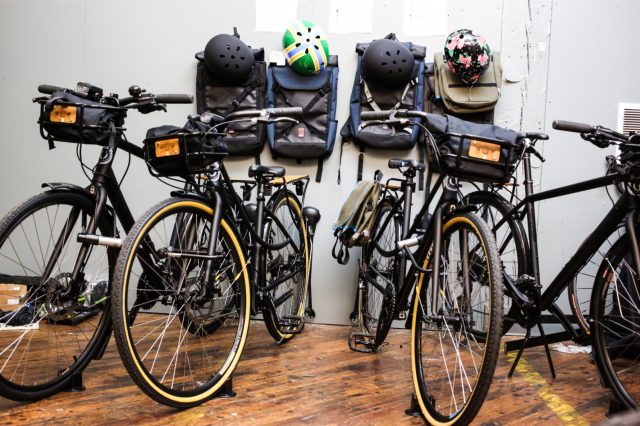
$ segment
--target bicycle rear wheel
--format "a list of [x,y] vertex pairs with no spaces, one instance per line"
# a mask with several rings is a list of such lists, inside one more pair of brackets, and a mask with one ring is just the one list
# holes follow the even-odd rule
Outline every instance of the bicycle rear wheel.
[[[270,244],[281,244],[290,237],[292,242],[277,250],[265,249],[264,261],[267,295],[272,303],[274,310],[266,309],[264,313],[264,318],[267,329],[276,342],[281,344],[291,340],[304,324],[305,308],[308,288],[309,254],[308,239],[306,227],[302,212],[301,203],[293,192],[284,190],[275,194],[269,201],[266,209],[273,215],[272,219],[267,221],[263,238]],[[276,220],[283,226],[276,225]]]
[[400,239],[400,222],[394,215],[394,199],[388,198],[381,201],[377,207],[376,218],[372,231],[373,238],[363,249],[364,253],[361,272],[362,287],[359,309],[360,324],[369,335],[368,343],[369,349],[376,350],[385,340],[392,323],[396,306],[396,290],[394,282],[398,261],[395,251],[396,242]]
[[[110,334],[111,320],[109,298],[109,283],[115,261],[115,252],[102,246],[92,246],[81,274],[80,290],[78,294],[69,293],[73,269],[79,254],[80,244],[76,242],[76,235],[83,232],[94,214],[95,202],[87,195],[66,191],[52,192],[36,195],[11,211],[0,223],[0,279],[4,294],[14,294],[5,302],[12,302],[0,311],[0,395],[14,400],[31,401],[47,397],[65,388],[74,374],[80,373],[105,346]],[[103,235],[111,235],[112,227],[106,219],[99,222],[99,228]]]
[[[439,282],[437,288],[433,283],[433,273],[422,274],[417,283],[412,311],[411,344],[411,358],[414,389],[422,413],[431,425],[467,424],[476,416],[487,394],[498,359],[502,325],[503,296],[500,275],[500,262],[494,238],[486,223],[474,215],[463,214],[450,217],[443,225],[443,235],[440,253],[433,253],[433,244],[422,262],[424,268],[433,268],[433,257],[440,256]],[[478,327],[475,302],[472,298],[474,288],[480,286],[488,292],[489,307],[486,324],[481,327],[487,331],[484,339],[477,339],[473,329]]]
[[[134,381],[148,396],[166,405],[181,408],[191,407],[212,398],[228,379],[238,363],[245,344],[249,326],[250,304],[250,284],[246,261],[240,240],[232,224],[223,218],[219,224],[217,241],[212,242],[213,209],[203,202],[189,199],[172,198],[159,203],[147,211],[135,224],[124,243],[116,267],[113,286],[114,330],[119,352],[127,370]],[[205,282],[206,266],[209,261],[211,265],[209,281]],[[214,249],[212,256],[208,251],[212,243]]]
[[627,408],[638,409],[640,405],[640,336],[640,286],[629,240],[626,235],[616,242],[605,256],[595,282],[591,299],[591,329],[594,357],[601,376],[618,400]]

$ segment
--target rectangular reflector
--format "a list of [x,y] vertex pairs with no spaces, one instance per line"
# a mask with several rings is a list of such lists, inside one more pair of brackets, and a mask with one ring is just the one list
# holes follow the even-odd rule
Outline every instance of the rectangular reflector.
[[178,137],[172,139],[168,139],[155,142],[155,150],[156,158],[158,158],[177,155],[180,154],[180,146]]
[[469,157],[481,159],[494,162],[499,162],[500,158],[500,145],[492,143],[476,140],[471,140],[469,151]]

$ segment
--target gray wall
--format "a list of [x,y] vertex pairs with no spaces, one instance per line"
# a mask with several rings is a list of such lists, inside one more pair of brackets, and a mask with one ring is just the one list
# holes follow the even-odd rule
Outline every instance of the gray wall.
[[[30,102],[38,84],[47,83],[71,87],[78,81],[90,81],[109,91],[125,93],[130,84],[137,84],[154,92],[194,93],[195,69],[194,52],[201,50],[211,36],[237,26],[244,40],[254,46],[263,46],[267,51],[280,49],[280,33],[255,33],[254,0],[237,0],[232,3],[217,1],[137,0],[60,0],[56,1],[0,0],[0,126],[3,130],[0,161],[0,215],[31,194],[38,193],[41,181],[86,182],[75,158],[75,145],[61,143],[51,152],[40,138],[36,124],[38,108]],[[639,15],[636,1],[598,1],[502,0],[463,0],[449,3],[448,29],[470,27],[485,35],[493,49],[502,51],[506,80],[496,117],[497,123],[516,129],[550,129],[550,120],[559,117],[614,125],[616,102],[639,100],[638,86],[632,86],[631,70],[639,59],[627,58],[630,67],[617,70],[616,83],[590,64],[621,55],[627,50],[614,42],[626,39],[632,44],[631,19]],[[319,323],[347,323],[353,301],[356,260],[345,267],[337,265],[329,254],[332,243],[331,227],[341,205],[355,184],[356,148],[345,145],[342,166],[343,184],[336,185],[340,145],[326,164],[321,184],[311,182],[306,203],[319,207],[323,215],[318,231],[314,264],[314,299]],[[572,201],[547,203],[541,207],[543,270],[557,269],[573,244],[597,218],[598,209],[607,205],[602,193],[593,195],[592,203],[599,208],[573,208]],[[356,57],[353,51],[354,43],[380,37],[394,30],[402,40],[402,1],[375,0],[373,34],[328,34],[332,53],[340,56],[340,73],[338,119],[342,125],[346,116]],[[543,188],[602,173],[602,153],[572,137],[553,134],[554,138],[544,149],[549,160],[541,171]],[[145,165],[135,160],[122,187],[136,217],[150,205],[168,196],[169,189],[148,175]],[[141,141],[148,127],[164,124],[181,124],[195,106],[170,106],[169,112],[146,115],[131,113],[127,123],[129,140]],[[298,14],[328,28],[328,1],[300,0]],[[386,169],[386,159],[392,156],[414,156],[418,153],[367,152],[365,176],[371,176],[375,169]],[[434,37],[412,37],[412,41],[428,45],[429,55],[443,46],[444,36]],[[315,173],[315,162],[300,164],[282,161],[290,173]],[[236,176],[245,176],[250,160],[231,160],[226,164]],[[97,150],[87,146],[83,151],[86,159],[97,158]],[[121,174],[126,164],[126,156],[120,153],[116,168]],[[553,240],[561,229],[567,250]],[[555,215],[559,208],[567,211],[564,223]],[[269,152],[265,149],[262,162],[269,163]]]

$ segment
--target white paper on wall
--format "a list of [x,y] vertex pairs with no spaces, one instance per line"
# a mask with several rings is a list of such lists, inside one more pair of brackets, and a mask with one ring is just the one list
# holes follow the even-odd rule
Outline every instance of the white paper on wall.
[[255,30],[259,32],[278,32],[283,33],[289,25],[297,20],[298,0],[256,0],[256,5],[255,9],[256,13]]
[[405,37],[420,36],[428,36],[447,35],[447,0],[404,0],[403,34]]
[[373,28],[373,0],[331,0],[329,3],[330,10],[329,19],[329,33],[371,33]]

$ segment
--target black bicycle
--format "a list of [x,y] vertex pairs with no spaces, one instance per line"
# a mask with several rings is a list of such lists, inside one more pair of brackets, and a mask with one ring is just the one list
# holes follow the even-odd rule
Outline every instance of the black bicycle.
[[[637,199],[640,192],[640,135],[628,136],[604,127],[556,120],[553,124],[554,129],[579,133],[586,140],[601,148],[616,145],[619,149],[618,159],[610,163],[610,170],[606,176],[538,193],[533,192],[531,155],[545,161],[535,148],[536,140],[547,139],[546,135],[534,134],[522,143],[525,197],[514,206],[496,192],[504,187],[497,185],[490,190],[471,193],[465,198],[468,205],[476,205],[480,214],[486,218],[500,242],[499,249],[504,264],[503,275],[505,301],[508,311],[505,316],[505,329],[516,323],[527,329],[524,339],[507,343],[506,350],[519,350],[508,376],[513,373],[525,348],[544,344],[552,376],[556,377],[548,344],[571,339],[579,343],[591,341],[593,345],[593,354],[602,381],[625,407],[638,409],[640,398],[640,296],[640,288],[637,280],[640,264],[637,235],[638,229]],[[620,195],[604,218],[586,238],[566,264],[543,292],[538,261],[538,246],[534,206],[536,202],[616,184],[621,190]],[[554,316],[565,330],[546,336],[542,323],[545,310]],[[573,316],[565,315],[555,302],[568,287]],[[588,313],[584,307],[588,302],[584,289],[576,284],[586,279],[592,289]],[[531,338],[531,330],[536,326],[541,336]],[[515,185],[506,189],[511,193],[515,192]],[[522,224],[526,216],[526,233]]]
[[[432,186],[433,170],[429,170],[425,191],[425,202],[413,220],[411,210],[416,175],[425,169],[425,165],[415,160],[389,160],[389,167],[401,171],[403,179],[392,178],[387,180],[376,208],[376,220],[371,232],[372,238],[364,248],[359,272],[357,316],[362,329],[350,336],[350,348],[367,352],[375,350],[383,343],[394,319],[406,319],[406,328],[411,328],[411,365],[417,409],[430,424],[468,423],[475,417],[487,393],[497,361],[502,327],[502,292],[500,263],[494,237],[485,222],[473,212],[473,207],[463,205],[456,173],[448,174],[444,169]],[[415,124],[410,118],[417,117],[425,120],[424,131],[432,157],[437,155],[439,149],[430,130],[439,131],[437,116],[419,111],[398,110],[362,113],[363,126],[378,124],[401,127]],[[446,137],[463,137],[449,131]],[[378,172],[375,179],[383,180]]]
[[[91,182],[86,188],[70,183],[44,183],[46,191],[31,198],[13,209],[0,222],[0,282],[16,293],[14,309],[0,312],[0,395],[14,400],[29,401],[44,398],[70,386],[72,379],[80,374],[92,359],[99,359],[105,351],[111,332],[110,283],[120,242],[117,223],[127,230],[135,223],[120,188],[123,177],[118,181],[112,169],[113,160],[119,148],[138,158],[143,158],[142,148],[126,141],[123,125],[128,110],[137,110],[144,113],[165,109],[167,103],[192,103],[190,95],[153,95],[133,85],[129,91],[130,97],[120,99],[116,94],[105,94],[97,86],[81,83],[76,90],[44,85],[38,87],[39,92],[51,95],[34,99],[40,106],[40,132],[53,149],[55,141],[76,142],[78,159]],[[103,145],[98,162],[92,167],[87,167],[82,156],[83,144]]]
[[[316,208],[303,206],[296,194],[303,195],[308,181],[308,176],[286,177],[284,168],[255,165],[249,168],[249,179],[231,179],[224,166],[224,147],[217,145],[217,130],[240,120],[264,121],[291,120],[302,113],[300,107],[234,112],[213,127],[202,127],[203,122],[211,123],[212,113],[192,118],[198,131],[172,133],[147,140],[148,160],[152,170],[163,175],[177,176],[188,183],[192,190],[174,192],[173,197],[159,203],[143,214],[133,227],[123,245],[116,267],[113,304],[115,336],[122,359],[132,379],[150,397],[164,404],[181,408],[197,405],[215,396],[230,378],[241,356],[247,337],[251,314],[262,313],[268,331],[278,343],[284,343],[303,330],[306,313],[313,315],[306,307],[310,280],[311,235],[320,216]],[[233,185],[242,184],[241,195]],[[256,203],[248,202],[253,192]]]

